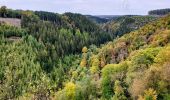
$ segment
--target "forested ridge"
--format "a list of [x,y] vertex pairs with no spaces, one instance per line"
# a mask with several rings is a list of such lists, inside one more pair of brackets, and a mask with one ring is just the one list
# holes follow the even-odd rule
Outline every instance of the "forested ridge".
[[103,30],[104,30],[109,33],[111,33],[112,37],[122,36],[123,35],[132,31],[136,30],[145,25],[148,23],[152,22],[158,19],[158,17],[150,16],[142,16],[132,15],[128,15],[126,16],[122,16],[115,18],[110,21],[108,21],[108,22],[101,25]]
[[170,19],[170,15],[161,18],[150,16],[121,16],[108,22],[99,18],[99,23],[92,22],[95,19],[90,19],[86,16],[79,14],[69,13],[59,14],[51,12],[37,11],[11,10],[2,5],[0,12],[0,17],[7,18],[17,18],[21,20],[21,27],[17,27],[4,22],[0,22],[0,100],[78,100],[170,100]]
[[170,9],[168,8],[164,9],[162,9],[152,10],[147,13],[150,15],[155,15],[162,16],[166,15],[170,13]]

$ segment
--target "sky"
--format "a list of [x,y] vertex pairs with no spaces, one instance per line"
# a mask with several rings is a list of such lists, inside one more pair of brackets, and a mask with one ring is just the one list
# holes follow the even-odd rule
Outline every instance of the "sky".
[[79,13],[87,15],[146,15],[150,10],[166,8],[170,8],[170,0],[0,0],[0,6],[4,5],[8,7],[9,8],[16,9],[31,10],[46,11],[60,13],[71,12],[75,13]]

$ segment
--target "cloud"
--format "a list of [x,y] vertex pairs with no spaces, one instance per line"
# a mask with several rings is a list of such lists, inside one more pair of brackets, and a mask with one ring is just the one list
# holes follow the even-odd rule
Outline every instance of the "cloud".
[[36,10],[40,10],[56,12],[60,13],[69,12],[73,12],[85,14],[101,15],[105,14],[110,15],[116,14],[114,15],[130,14],[147,14],[147,11],[155,9],[166,8],[170,7],[170,0],[49,0],[51,1],[47,0],[1,0],[0,3],[0,5],[5,5],[9,7],[9,8],[18,9],[22,9],[27,10],[25,9]]

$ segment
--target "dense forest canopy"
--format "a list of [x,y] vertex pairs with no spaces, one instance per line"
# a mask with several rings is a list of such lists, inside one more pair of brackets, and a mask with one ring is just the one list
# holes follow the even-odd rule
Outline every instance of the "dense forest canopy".
[[[170,14],[163,17],[143,16],[120,16],[107,21],[101,18],[97,18],[92,16],[88,17],[84,15],[72,13],[57,14],[57,13],[41,11],[35,11],[13,10],[6,7],[2,6],[0,10],[0,17],[5,18],[12,18],[10,19],[18,18],[21,22],[21,27],[18,27],[11,25],[5,21],[0,23],[0,100],[169,100],[170,98],[170,20]],[[96,19],[100,22],[95,23]]]
[[163,9],[153,10],[148,12],[149,15],[160,15],[160,16],[169,14],[170,13],[170,9],[168,7],[167,9]]

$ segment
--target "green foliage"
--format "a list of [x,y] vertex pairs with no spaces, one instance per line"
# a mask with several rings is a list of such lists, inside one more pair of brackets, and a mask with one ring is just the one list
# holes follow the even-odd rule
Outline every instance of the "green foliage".
[[0,34],[3,34],[4,37],[11,37],[12,36],[21,37],[25,35],[26,35],[26,30],[12,26],[8,26],[8,25],[3,24],[1,25],[0,26]]
[[[21,95],[25,93],[33,91],[37,92],[38,91],[37,88],[39,88],[35,85],[41,83],[43,84],[44,77],[46,81],[48,79],[44,74],[41,68],[39,63],[36,60],[36,56],[38,52],[36,48],[33,48],[34,46],[30,44],[25,42],[26,41],[21,41],[21,42],[9,44],[4,44],[0,46],[2,55],[0,59],[5,59],[7,60],[2,60],[0,61],[1,65],[0,64],[2,71],[1,75],[2,75],[0,80],[2,80],[1,84],[1,91],[0,95],[1,99],[12,99],[16,98]],[[48,84],[50,83],[46,83],[46,85]],[[32,38],[31,36],[30,38]],[[44,89],[44,86],[43,87]],[[37,89],[34,89],[35,88]]]
[[127,100],[126,95],[125,97],[124,91],[120,83],[120,81],[115,81],[114,89],[114,93],[115,93],[112,99],[115,100]]
[[124,79],[127,69],[127,66],[126,61],[125,63],[119,64],[109,64],[105,66],[102,70],[102,91],[103,97],[108,99],[111,98],[114,93],[113,89],[114,85],[114,83],[116,80],[120,80],[120,81]]
[[151,65],[154,63],[155,56],[157,55],[161,48],[148,48],[146,49],[137,51],[137,53],[136,51],[133,57],[132,55],[131,62],[131,67],[129,67],[130,72],[131,71],[136,71],[134,72],[139,71],[141,71],[146,69]]
[[97,57],[93,57],[92,60],[92,65],[90,69],[91,74],[94,74],[99,72],[99,61]]
[[30,22],[37,23],[39,19],[39,17],[35,15],[32,11],[23,11],[22,14],[22,22],[21,23],[22,27],[27,27],[31,26],[31,23],[28,22]]
[[0,17],[6,17],[7,15],[7,7],[5,6],[1,6],[0,11]]
[[[55,62],[61,57],[64,57],[65,55],[74,54],[80,51],[84,46],[85,45],[89,46],[91,44],[95,44],[97,45],[105,42],[109,40],[110,38],[109,34],[108,34],[104,32],[95,24],[87,19],[85,16],[78,14],[67,13],[60,16],[56,14],[47,12],[37,12],[27,11],[23,11],[22,16],[22,27],[27,29],[29,34],[36,38],[38,40],[44,43],[45,47],[47,47],[47,58],[45,62],[53,62],[50,64],[44,64],[45,68],[50,68],[48,69],[44,69],[48,72],[50,72],[56,64]],[[61,19],[61,22],[54,18],[59,17],[58,19],[62,18]]]
[[60,15],[55,13],[42,11],[35,11],[35,15],[37,15],[41,20],[50,21],[54,22],[58,24],[62,24],[62,20]]
[[7,18],[21,18],[21,12],[23,11],[17,10],[8,9],[6,6],[1,6],[0,11],[0,17]]

